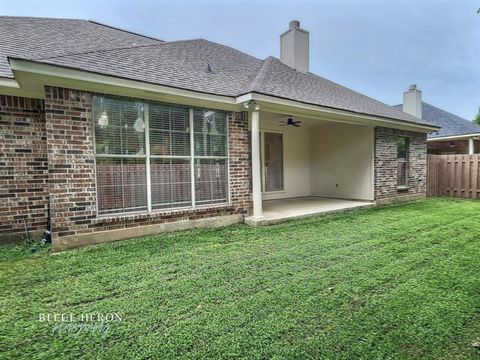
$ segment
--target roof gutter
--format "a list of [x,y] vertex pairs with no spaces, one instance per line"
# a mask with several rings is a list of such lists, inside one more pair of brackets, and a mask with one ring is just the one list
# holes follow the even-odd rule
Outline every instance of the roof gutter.
[[9,58],[10,66],[22,85],[21,77],[16,74],[26,73],[38,75],[43,78],[45,85],[67,87],[69,83],[75,82],[76,88],[80,90],[101,92],[102,87],[92,87],[92,84],[97,84],[103,86],[103,88],[130,89],[135,90],[143,95],[155,95],[155,97],[166,97],[165,101],[169,100],[169,97],[177,97],[187,99],[193,99],[197,101],[204,101],[218,103],[230,108],[238,108],[234,97],[204,93],[195,91],[172,87],[112,76],[60,66],[41,63],[35,61],[17,58]]
[[13,78],[10,78],[0,77],[0,87],[18,88],[20,88],[20,86],[17,81]]
[[336,109],[323,106],[305,103],[258,93],[253,92],[237,97],[237,103],[243,103],[252,100],[266,104],[268,103],[280,106],[302,109],[307,112],[321,112],[332,117],[339,118],[338,121],[342,119],[346,119],[350,120],[349,123],[359,123],[360,121],[365,124],[365,122],[372,125],[389,127],[422,132],[432,132],[441,128],[435,125],[430,125],[411,122],[404,120],[399,120],[366,114],[358,113],[351,111]]
[[480,133],[472,133],[468,134],[458,135],[446,136],[431,138],[430,138],[426,140],[430,142],[435,141],[440,141],[457,140],[461,140],[473,138],[480,138]]

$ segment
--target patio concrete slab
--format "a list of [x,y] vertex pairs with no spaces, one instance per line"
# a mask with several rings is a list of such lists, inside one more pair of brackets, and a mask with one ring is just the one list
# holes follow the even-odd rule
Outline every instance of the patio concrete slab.
[[262,225],[271,225],[281,223],[289,220],[314,216],[323,215],[339,212],[362,208],[366,208],[375,206],[374,202],[341,199],[312,196],[304,197],[263,201],[263,218],[259,219],[248,217],[244,220],[247,224],[255,226]]

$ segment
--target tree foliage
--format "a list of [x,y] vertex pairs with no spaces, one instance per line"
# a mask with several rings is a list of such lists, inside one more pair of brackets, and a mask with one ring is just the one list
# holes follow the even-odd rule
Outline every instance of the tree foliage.
[[480,125],[480,106],[478,110],[478,111],[473,121],[478,124]]

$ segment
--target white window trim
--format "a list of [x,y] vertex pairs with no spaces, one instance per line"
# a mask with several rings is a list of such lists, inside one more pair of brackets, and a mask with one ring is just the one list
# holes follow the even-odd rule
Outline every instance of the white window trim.
[[151,158],[150,153],[150,138],[149,134],[150,130],[149,123],[149,103],[143,103],[144,111],[145,135],[145,145],[146,165],[146,169],[147,203],[147,212],[150,213],[152,212],[151,189],[151,169],[150,162]]
[[189,112],[189,120],[190,142],[190,172],[191,180],[190,178],[191,188],[191,205],[192,209],[196,209],[196,203],[195,180],[195,165],[194,160],[195,162],[194,151],[194,109],[190,107]]

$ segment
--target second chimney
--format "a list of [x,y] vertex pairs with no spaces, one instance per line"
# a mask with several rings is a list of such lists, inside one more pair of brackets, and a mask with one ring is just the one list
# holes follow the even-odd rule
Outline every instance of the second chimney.
[[289,22],[289,29],[281,35],[280,40],[281,44],[281,61],[285,64],[297,70],[304,72],[309,72],[309,32],[300,28],[300,21],[294,20]]
[[417,85],[414,84],[409,86],[409,91],[404,92],[403,101],[403,105],[402,110],[407,113],[416,117],[422,119],[422,92],[417,89]]

